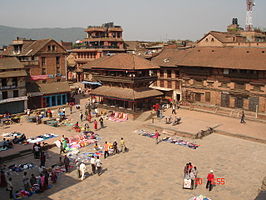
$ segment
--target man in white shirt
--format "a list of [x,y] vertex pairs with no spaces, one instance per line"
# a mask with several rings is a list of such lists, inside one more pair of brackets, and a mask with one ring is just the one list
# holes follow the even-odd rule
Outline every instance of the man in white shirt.
[[96,174],[96,160],[94,156],[92,156],[90,161],[92,169],[92,173],[95,174]]
[[102,164],[99,158],[99,156],[97,156],[96,163],[97,172],[100,177],[102,170]]
[[80,165],[81,179],[82,180],[84,180],[86,168],[86,165],[82,162]]

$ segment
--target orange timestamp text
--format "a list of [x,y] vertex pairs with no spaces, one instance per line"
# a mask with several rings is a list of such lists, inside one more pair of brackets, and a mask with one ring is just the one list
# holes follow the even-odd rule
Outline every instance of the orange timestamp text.
[[[225,178],[216,178],[212,180],[211,183],[213,185],[225,185]],[[202,185],[203,183],[203,178],[196,178],[195,180],[195,184],[198,185]]]

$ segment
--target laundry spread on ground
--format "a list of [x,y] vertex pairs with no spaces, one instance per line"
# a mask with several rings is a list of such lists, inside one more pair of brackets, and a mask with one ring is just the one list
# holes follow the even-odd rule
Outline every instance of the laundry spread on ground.
[[205,196],[201,195],[197,196],[196,196],[189,199],[190,200],[211,200],[211,199]]
[[26,163],[24,164],[20,164],[18,165],[14,164],[9,166],[8,169],[11,171],[17,172],[21,172],[25,170],[31,169],[35,167],[36,167],[36,165],[32,163]]
[[95,152],[84,152],[80,153],[78,152],[74,152],[68,153],[67,157],[68,156],[73,162],[79,162],[90,163],[90,160],[92,156],[98,157],[96,156],[102,156],[104,152],[102,151],[97,151]]
[[59,136],[52,133],[48,133],[48,134],[41,135],[36,137],[27,139],[27,142],[31,143],[35,143],[42,142],[42,141],[57,137]]
[[[197,149],[200,145],[199,145],[189,142],[177,137],[173,138],[169,137],[165,137],[161,139],[161,141],[179,145],[193,149]],[[155,133],[153,133],[143,130],[136,130],[135,132],[140,135],[145,136],[151,138],[156,138]]]

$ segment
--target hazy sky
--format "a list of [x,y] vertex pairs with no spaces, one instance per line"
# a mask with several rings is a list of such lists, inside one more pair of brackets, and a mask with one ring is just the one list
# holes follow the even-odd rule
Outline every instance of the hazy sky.
[[[175,39],[190,39],[195,40],[200,39],[203,35],[211,30],[225,31],[227,25],[231,23],[233,17],[238,17],[240,25],[244,26],[245,22],[246,9],[245,0],[149,0],[56,0],[0,0],[0,24],[3,25],[27,28],[58,27],[86,27],[89,25],[100,25],[106,22],[112,21],[117,25],[121,25],[124,30],[124,40],[156,40]],[[254,26],[266,27],[266,0],[256,0],[253,20]]]

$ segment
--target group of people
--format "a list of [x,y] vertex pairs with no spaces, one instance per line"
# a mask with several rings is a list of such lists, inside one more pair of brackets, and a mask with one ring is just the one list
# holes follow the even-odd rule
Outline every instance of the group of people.
[[9,191],[9,198],[12,199],[18,199],[21,192],[25,195],[30,196],[33,192],[38,193],[44,192],[44,191],[48,189],[49,182],[49,178],[52,183],[56,183],[57,179],[57,173],[52,169],[49,170],[45,168],[40,168],[41,170],[39,176],[36,176],[36,175],[32,173],[30,177],[26,171],[24,171],[22,178],[23,190],[19,191],[14,191],[13,180],[10,173],[9,172],[5,170],[5,167],[1,169],[0,174],[0,187],[6,188],[6,191]]
[[192,165],[190,161],[189,163],[186,164],[184,168],[184,179],[190,179],[191,181],[191,189],[193,189],[197,187],[197,182],[196,182],[198,174],[198,172],[197,167]]
[[13,148],[13,145],[16,144],[26,143],[27,142],[27,138],[26,138],[25,134],[22,134],[22,135],[18,137],[19,136],[16,136],[11,140],[4,138],[3,137],[3,141],[1,143],[1,147],[4,148],[9,149]]
[[[191,181],[191,189],[196,189],[196,188],[198,184],[202,184],[202,179],[200,178],[198,178],[198,172],[197,167],[192,165],[191,162],[190,162],[186,164],[184,168],[184,179],[190,179]],[[210,170],[210,171],[207,176],[206,190],[207,188],[210,192],[212,190],[215,183],[215,179],[213,170]]]
[[[120,151],[118,148],[118,144],[115,140],[113,143],[108,143],[106,140],[104,144],[104,145],[103,149],[104,147],[104,158],[108,158],[106,157],[110,156],[110,153],[114,155],[119,153],[122,152],[126,152],[127,150],[127,148],[125,144],[124,138],[121,138],[120,141]],[[97,143],[96,144],[97,146]]]
[[[90,160],[90,162],[92,170],[92,175],[94,174],[98,174],[99,177],[102,173],[102,163],[98,155],[95,159],[95,156],[93,155]],[[78,177],[82,180],[84,180],[86,171],[87,171],[87,168],[84,162],[76,162],[77,171],[78,173]]]

